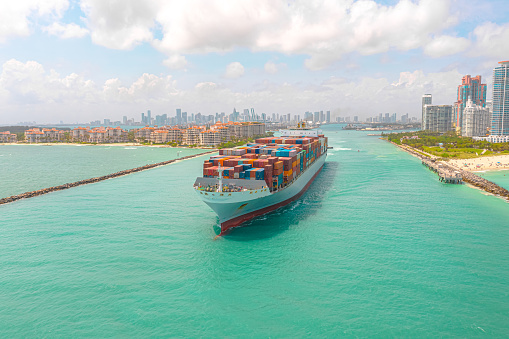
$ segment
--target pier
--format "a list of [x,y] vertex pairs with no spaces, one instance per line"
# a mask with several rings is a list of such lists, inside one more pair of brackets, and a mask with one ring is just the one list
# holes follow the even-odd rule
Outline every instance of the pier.
[[99,182],[105,180],[114,178],[150,169],[157,167],[167,165],[182,160],[190,159],[208,154],[218,152],[214,150],[188,156],[186,156],[153,164],[144,165],[140,167],[124,170],[114,173],[98,177],[87,179],[52,187],[41,189],[12,196],[0,199],[0,205],[10,203],[18,200],[30,198],[53,192],[88,184]]
[[406,145],[399,145],[392,142],[391,143],[421,160],[423,165],[427,167],[438,175],[441,182],[456,184],[460,184],[465,182],[494,195],[502,197],[509,200],[509,190],[501,187],[496,184],[473,173],[450,165],[442,161],[438,161],[438,158],[425,152],[418,151],[411,147]]

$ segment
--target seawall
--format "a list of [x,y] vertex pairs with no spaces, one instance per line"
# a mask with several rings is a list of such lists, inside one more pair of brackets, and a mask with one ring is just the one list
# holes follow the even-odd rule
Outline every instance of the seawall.
[[12,196],[0,199],[0,205],[10,203],[19,200],[38,196],[52,192],[63,190],[79,186],[98,182],[146,170],[161,166],[167,165],[177,161],[189,159],[217,152],[217,150],[214,150],[193,155],[186,156],[153,164],[145,165],[137,168],[129,169],[106,175],[78,181],[57,186],[41,189]]

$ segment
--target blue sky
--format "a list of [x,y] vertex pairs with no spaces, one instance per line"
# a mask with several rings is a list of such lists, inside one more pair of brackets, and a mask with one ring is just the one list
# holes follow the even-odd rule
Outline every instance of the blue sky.
[[456,88],[464,74],[482,75],[485,82],[491,85],[491,73],[498,61],[509,60],[509,11],[506,0],[454,0],[340,0],[292,1],[256,0],[228,1],[190,0],[185,2],[157,0],[80,0],[21,0],[14,3],[1,2],[0,11],[0,125],[34,120],[39,123],[66,122],[84,122],[105,118],[120,120],[123,115],[139,119],[140,113],[150,109],[153,113],[174,115],[176,107],[192,113],[210,114],[252,107],[258,112],[302,114],[306,111],[331,110],[334,116],[371,116],[383,112],[420,116],[420,95],[432,92],[436,104],[453,104]]

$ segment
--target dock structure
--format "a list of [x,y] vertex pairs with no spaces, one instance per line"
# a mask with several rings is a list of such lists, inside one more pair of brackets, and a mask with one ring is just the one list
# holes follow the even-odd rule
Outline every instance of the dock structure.
[[216,150],[209,151],[182,157],[153,164],[150,164],[135,168],[129,169],[106,175],[87,179],[61,185],[24,193],[0,199],[0,205],[5,204],[19,200],[34,197],[53,192],[93,183],[126,175],[173,163],[177,161],[189,159],[201,156],[206,154],[218,152]]
[[434,172],[439,176],[439,181],[446,183],[455,184],[463,184],[463,178],[460,172],[442,163],[431,160],[426,159],[422,158],[422,164]]

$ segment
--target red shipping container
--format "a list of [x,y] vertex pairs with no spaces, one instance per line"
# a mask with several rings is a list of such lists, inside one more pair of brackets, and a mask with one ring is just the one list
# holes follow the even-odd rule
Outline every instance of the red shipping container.
[[243,171],[243,165],[237,165],[235,166],[234,167],[234,171],[235,173],[239,173]]

